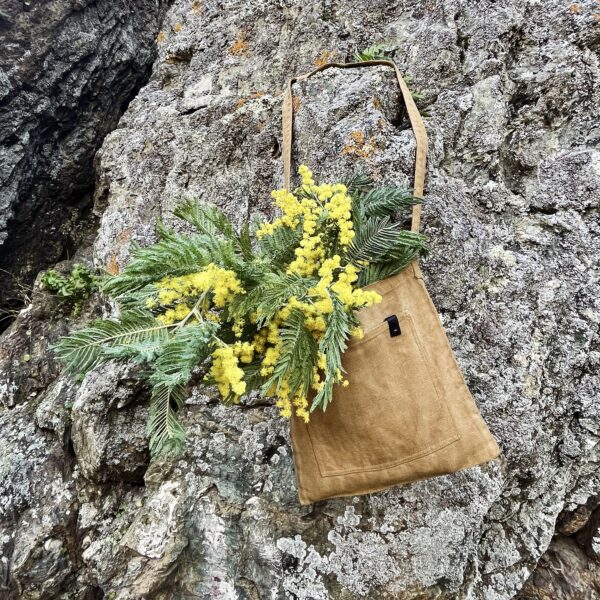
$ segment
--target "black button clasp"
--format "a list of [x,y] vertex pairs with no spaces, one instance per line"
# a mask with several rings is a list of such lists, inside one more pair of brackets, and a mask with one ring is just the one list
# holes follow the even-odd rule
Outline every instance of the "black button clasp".
[[395,337],[401,335],[401,330],[399,322],[397,317],[395,314],[383,319],[388,323],[389,329],[390,337]]

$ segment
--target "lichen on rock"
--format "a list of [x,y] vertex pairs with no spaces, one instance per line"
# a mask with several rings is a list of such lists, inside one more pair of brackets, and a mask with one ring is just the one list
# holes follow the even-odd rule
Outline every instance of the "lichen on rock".
[[[310,70],[322,60],[348,61],[356,51],[382,40],[420,97],[429,138],[428,177],[421,223],[433,249],[420,266],[466,380],[503,453],[499,460],[454,474],[362,497],[336,499],[301,508],[297,501],[288,427],[267,400],[230,408],[219,405],[203,387],[194,388],[181,414],[188,436],[182,456],[152,459],[142,482],[141,393],[128,388],[128,376],[113,365],[88,375],[72,410],[75,452],[63,444],[60,412],[51,408],[58,394],[41,386],[38,399],[26,399],[1,346],[0,394],[10,398],[0,414],[3,482],[0,496],[6,517],[7,590],[25,589],[25,598],[40,598],[43,583],[24,573],[45,573],[51,595],[101,593],[110,598],[429,598],[502,600],[515,597],[552,541],[558,517],[587,504],[598,492],[598,389],[599,257],[598,193],[600,178],[597,126],[600,88],[599,41],[593,1],[574,11],[562,3],[505,2],[501,5],[457,2],[371,2],[368,8],[352,0],[316,3],[175,0],[163,24],[152,74],[96,157],[96,211],[103,216],[95,245],[95,264],[115,273],[127,263],[132,243],[152,244],[158,218],[174,226],[172,208],[189,196],[217,203],[237,221],[268,208],[270,191],[281,186],[281,102],[285,79]],[[410,185],[415,147],[392,73],[378,67],[354,71],[330,69],[295,86],[294,161],[308,163],[321,179],[333,179],[358,169],[384,181]],[[24,523],[43,501],[51,515],[28,536]],[[596,528],[580,526],[582,545],[592,549]],[[48,492],[31,475],[42,470],[50,471]]]

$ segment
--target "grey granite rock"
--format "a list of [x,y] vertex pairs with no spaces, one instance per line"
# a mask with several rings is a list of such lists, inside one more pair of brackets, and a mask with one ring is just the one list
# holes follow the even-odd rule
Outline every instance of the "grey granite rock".
[[[298,506],[287,425],[267,400],[227,409],[202,387],[194,389],[182,413],[188,435],[183,457],[151,461],[143,487],[121,475],[102,482],[118,446],[124,465],[136,464],[139,443],[137,401],[117,408],[120,398],[135,398],[126,381],[102,371],[91,373],[78,393],[76,422],[83,441],[74,457],[56,440],[63,435],[53,387],[37,400],[22,400],[19,383],[8,386],[11,405],[1,413],[0,440],[15,457],[1,468],[10,475],[0,497],[15,519],[6,522],[5,570],[11,594],[22,587],[32,599],[47,586],[46,598],[105,594],[110,599],[232,598],[375,599],[427,598],[501,600],[515,597],[550,545],[560,513],[559,529],[593,553],[596,530],[594,499],[599,493],[598,325],[600,318],[598,273],[600,158],[598,131],[600,81],[597,3],[528,2],[470,3],[455,0],[358,3],[353,0],[330,2],[176,0],[159,35],[159,53],[150,82],[135,98],[117,128],[107,138],[97,158],[96,211],[103,216],[95,247],[96,263],[114,272],[127,263],[131,243],[151,244],[157,218],[173,223],[171,210],[189,195],[218,203],[238,221],[250,213],[269,212],[269,190],[281,186],[281,94],[285,77],[310,70],[317,61],[350,59],[354,51],[382,41],[395,49],[395,60],[419,93],[431,144],[422,228],[431,237],[432,253],[420,264],[468,384],[504,454],[498,461],[455,474],[362,497]],[[322,177],[333,178],[354,170],[368,171],[383,181],[410,182],[414,143],[397,99],[396,82],[383,68],[353,72],[330,70],[296,86],[295,162],[305,161]],[[45,509],[58,516],[65,502],[78,514],[66,534],[48,520],[28,534],[22,522],[43,495],[28,474],[50,463],[49,448],[60,448],[64,489],[77,492],[69,501],[55,489]],[[566,594],[566,582],[540,580],[539,590]],[[102,451],[87,452],[97,432],[104,436]],[[552,554],[563,543],[557,536],[543,562],[552,568]],[[123,418],[107,419],[103,406]],[[132,422],[131,441],[124,432],[125,422]],[[585,564],[575,552],[571,565]],[[575,510],[582,520],[563,518]],[[537,594],[534,578],[527,590]]]
[[[381,40],[396,48],[395,59],[421,95],[431,144],[423,225],[432,240],[433,252],[422,264],[427,283],[474,396],[505,454],[497,463],[365,498],[327,502],[306,512],[296,506],[286,432],[266,407],[233,413],[222,408],[189,408],[189,454],[199,457],[181,467],[181,478],[214,481],[189,523],[180,523],[180,532],[200,531],[181,554],[176,589],[181,594],[283,596],[286,592],[302,598],[389,597],[508,598],[515,595],[552,539],[555,517],[565,507],[582,503],[597,485],[598,410],[593,402],[599,390],[593,364],[597,364],[598,153],[596,128],[599,73],[591,3],[575,13],[560,4],[504,3],[503,8],[461,3],[377,3],[365,11],[351,2],[309,6],[233,3],[217,15],[217,4],[180,2],[173,7],[152,80],[130,106],[118,129],[109,136],[99,155],[97,201],[104,212],[96,247],[97,260],[115,270],[126,262],[130,241],[151,242],[155,218],[167,219],[175,203],[190,195],[217,202],[236,218],[265,209],[269,190],[281,184],[280,145],[281,90],[286,77],[312,69],[315,60],[347,60],[355,50]],[[366,72],[326,72],[296,87],[295,160],[309,164],[320,177],[333,178],[360,168],[387,182],[409,183],[415,145],[400,107],[394,78],[381,67]],[[258,457],[277,457],[277,477],[269,476]],[[235,461],[241,440],[253,439],[253,448]],[[162,485],[179,480],[169,473]],[[188,491],[190,505],[199,501]]]
[[93,185],[92,159],[103,138],[115,125],[129,101],[146,79],[155,54],[155,38],[161,18],[169,4],[168,0],[110,1],[72,0],[6,0],[0,7],[0,179],[0,306],[17,302],[40,269],[55,263],[78,234],[79,224],[89,207]]
[[142,483],[144,473],[147,467],[149,454],[145,430],[148,414],[147,400],[148,388],[140,383],[140,377],[137,371],[126,364],[116,365],[109,362],[88,374],[78,391],[72,409],[72,424],[71,433],[74,450],[81,472],[86,478],[96,481],[128,481]]
[[520,600],[594,600],[600,596],[600,579],[596,561],[590,559],[574,539],[558,534],[553,540],[534,572],[525,584],[517,597]]
[[4,408],[0,414],[1,446],[0,471],[2,475],[0,486],[0,560],[3,576],[0,586],[0,595],[4,598],[25,598],[38,599],[55,597],[73,582],[77,559],[73,543],[77,513],[77,497],[71,472],[72,466],[63,438],[37,426],[34,417],[40,399],[33,399],[10,410]]

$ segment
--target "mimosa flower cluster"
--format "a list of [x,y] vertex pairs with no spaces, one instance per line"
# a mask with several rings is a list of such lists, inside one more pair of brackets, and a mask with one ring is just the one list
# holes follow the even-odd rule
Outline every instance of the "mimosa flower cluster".
[[[221,339],[211,356],[212,364],[207,379],[215,383],[223,399],[235,403],[250,390],[243,366],[254,363],[263,382],[271,381],[286,350],[281,334],[293,313],[301,316],[304,328],[318,346],[326,332],[328,319],[335,309],[334,298],[338,299],[350,320],[354,312],[382,301],[376,292],[357,289],[358,268],[343,258],[344,250],[353,240],[352,201],[345,184],[315,184],[311,171],[304,165],[299,168],[301,186],[293,193],[283,189],[272,192],[275,207],[281,211],[281,216],[258,227],[255,237],[275,236],[280,229],[288,229],[301,239],[294,249],[294,257],[285,268],[285,273],[306,278],[311,284],[300,297],[292,295],[284,299],[283,305],[260,327],[263,317],[259,309],[240,315],[230,326],[236,340],[228,343]],[[247,293],[235,272],[210,263],[200,271],[177,277],[166,277],[153,284],[158,292],[146,300],[146,306],[157,312],[156,320],[163,324],[179,326],[192,320],[226,320],[230,311],[219,311]],[[328,356],[318,349],[315,354],[304,357],[310,365],[310,385],[299,388],[293,384],[293,372],[279,377],[262,391],[273,398],[283,417],[298,416],[308,423],[310,416],[310,396],[324,389]],[[333,376],[335,383],[349,385],[338,367]],[[362,337],[361,327],[352,327],[351,336]],[[245,332],[251,332],[246,340],[240,341]]]

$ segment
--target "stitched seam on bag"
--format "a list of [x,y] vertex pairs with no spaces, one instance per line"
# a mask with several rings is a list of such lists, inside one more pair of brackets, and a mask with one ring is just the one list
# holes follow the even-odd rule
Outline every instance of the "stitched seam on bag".
[[392,469],[399,466],[430,455],[460,440],[460,435],[457,434],[455,437],[446,439],[432,446],[429,446],[424,450],[416,454],[412,454],[407,457],[392,463],[388,463],[362,469],[355,469],[351,471],[328,471],[326,475],[321,475],[324,477],[334,477],[338,475],[351,475],[354,473],[368,473],[372,471],[382,471],[386,469]]
[[[397,273],[383,279],[367,285],[362,287],[361,289],[366,290],[371,290],[375,288],[379,288],[383,285],[387,286],[390,281],[395,278],[399,278],[400,275],[404,273],[407,269],[411,269],[413,272],[413,277],[417,279],[423,279],[422,276],[417,275],[417,269],[421,270],[418,264],[418,259],[414,259],[403,269]],[[375,290],[381,295],[383,295],[396,288],[393,286],[388,289],[384,292],[379,291],[379,289]]]
[[[478,417],[490,435],[492,435],[483,416],[479,407],[466,383],[464,376],[456,358],[455,354],[440,316],[422,279],[421,284],[425,293],[428,302],[432,308],[439,322],[443,335],[444,343],[450,355],[456,371],[458,372],[462,386],[465,388],[470,402],[475,409]],[[456,430],[456,425],[451,411],[449,411],[453,424]],[[495,442],[498,442],[492,436]]]
[[[448,406],[444,398],[441,394],[431,374],[431,364],[426,356],[416,331],[412,317],[409,311],[403,311],[397,314],[398,318],[406,318],[420,355],[425,365],[427,373],[439,403],[445,409],[450,421],[451,426],[455,436],[451,438],[446,438],[437,444],[431,445],[420,451],[398,460],[367,467],[353,468],[348,470],[328,471],[324,471],[321,466],[309,427],[305,424],[302,425],[306,427],[310,443],[321,477],[329,477],[347,474],[359,473],[383,470],[388,468],[392,468],[428,455],[455,442],[460,439],[457,429]],[[368,340],[365,337],[361,340],[357,340],[357,344]],[[379,328],[379,324],[372,332]],[[378,336],[382,332],[377,332]],[[378,337],[372,335],[371,338]]]
[[392,292],[394,292],[397,290],[394,288],[390,288],[390,289],[383,291],[378,291],[377,293],[382,297],[387,295]]
[[438,397],[440,403],[446,411],[452,427],[455,433],[459,433],[455,422],[444,395],[439,390],[435,379],[431,374],[433,370],[431,362],[422,345],[420,338],[417,333],[413,320],[409,313],[408,316],[413,335],[427,369],[427,372]]
[[425,352],[420,339],[418,335],[411,316],[408,313],[408,317],[414,338],[418,347],[423,360],[426,365],[428,375],[437,395],[439,400],[443,407],[445,407],[453,428],[456,433],[458,431],[450,410],[445,399],[445,395],[441,393],[436,382],[435,378],[431,375],[433,367],[429,358]]
[[452,444],[460,439],[460,435],[456,434],[454,438],[447,438],[437,444],[430,446],[419,452],[394,462],[361,468],[338,471],[328,471],[324,474],[321,470],[321,476],[324,478],[352,474],[364,473],[383,470],[393,468],[400,465],[405,464],[432,454],[439,450]]
[[414,278],[419,280],[423,280],[422,272],[418,263],[418,259],[417,259],[409,264],[412,269]]
[[378,336],[387,331],[389,327],[387,321],[382,321],[382,323],[376,326],[364,333],[364,337],[361,339],[356,339],[352,340],[348,344],[346,352],[347,352],[368,341]]
[[298,450],[296,437],[292,435],[290,429],[290,438],[294,459],[294,467],[297,489],[299,497],[302,503],[303,499],[310,503],[310,494],[300,480],[302,470],[303,470],[301,454]]

